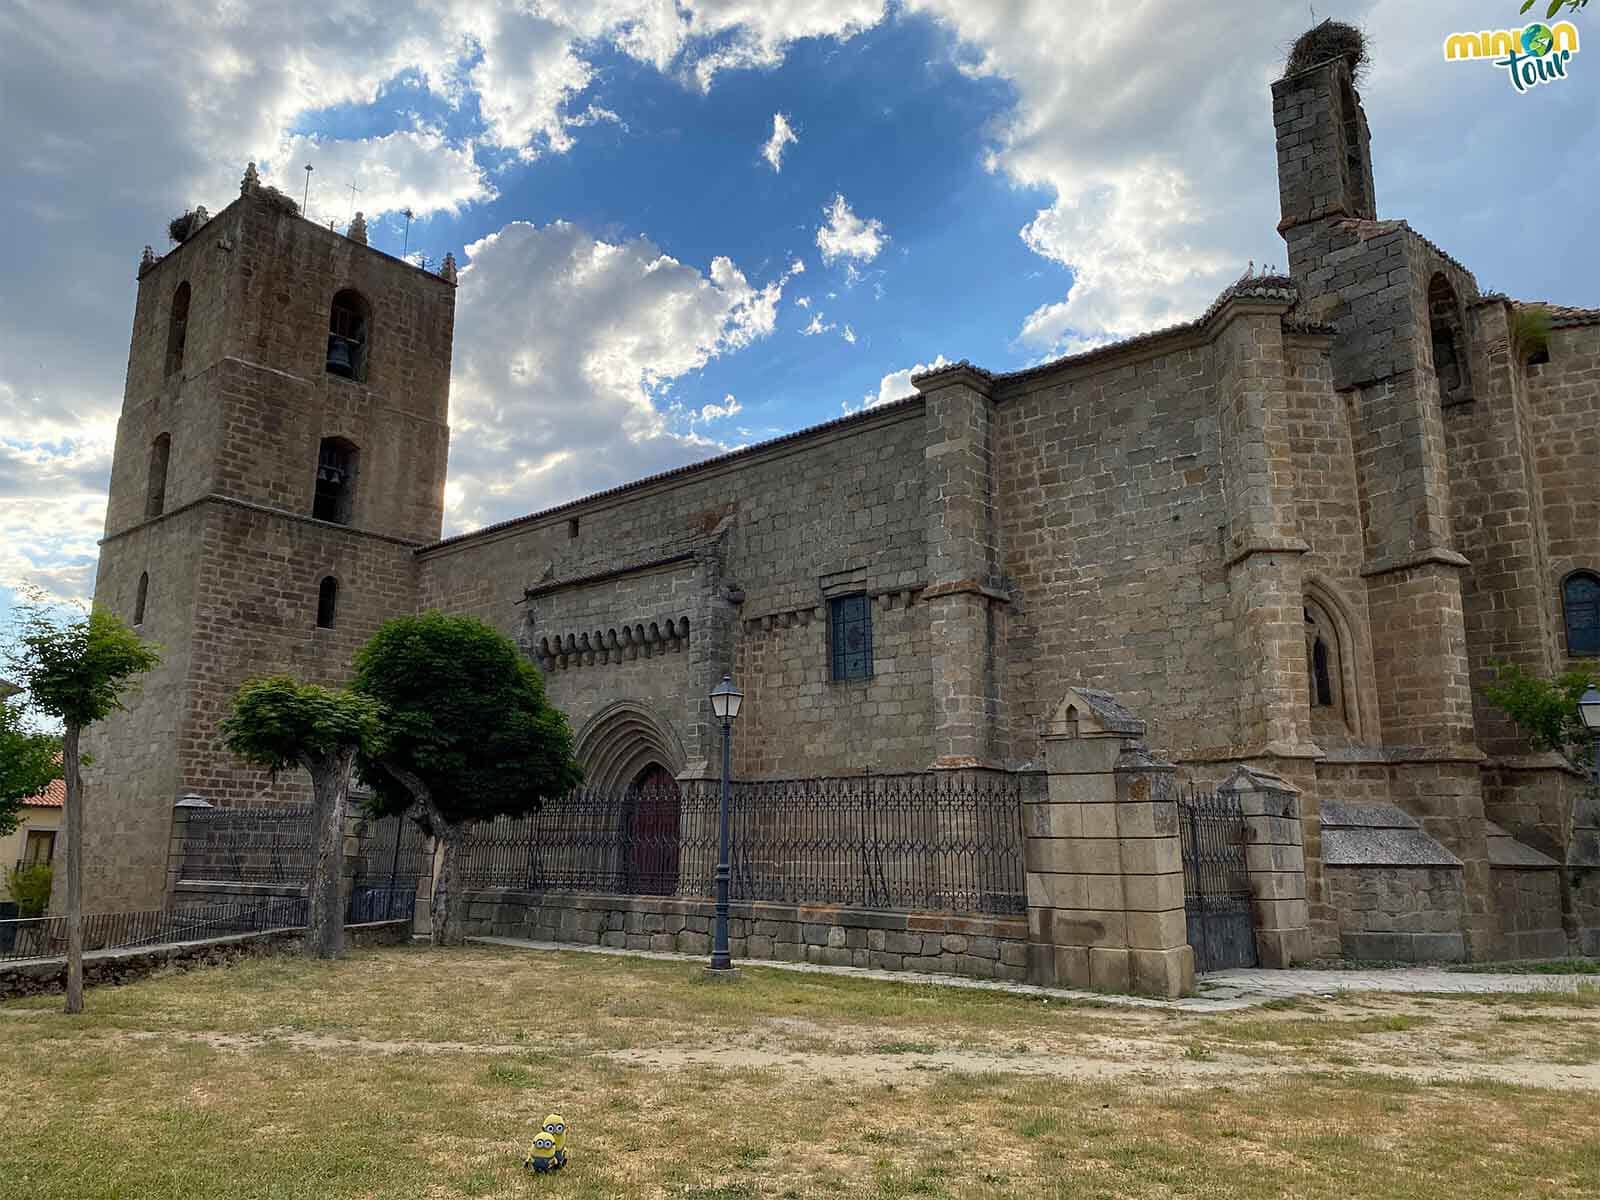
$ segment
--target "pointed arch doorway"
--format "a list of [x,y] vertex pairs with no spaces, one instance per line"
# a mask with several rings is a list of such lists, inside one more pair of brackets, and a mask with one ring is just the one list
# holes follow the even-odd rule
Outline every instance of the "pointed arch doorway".
[[681,841],[681,795],[676,781],[669,769],[653,761],[639,772],[630,786],[626,817],[624,872],[628,893],[640,895],[674,895],[678,889]]

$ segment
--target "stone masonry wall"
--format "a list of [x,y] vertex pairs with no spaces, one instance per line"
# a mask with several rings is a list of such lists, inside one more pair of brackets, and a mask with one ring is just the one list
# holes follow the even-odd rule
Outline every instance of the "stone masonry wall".
[[1461,871],[1444,868],[1329,866],[1324,871],[1330,901],[1339,915],[1343,955],[1362,960],[1419,962],[1459,961],[1465,956],[1461,933],[1463,890]]
[[1585,668],[1600,674],[1600,662],[1567,656],[1560,583],[1572,570],[1584,569],[1600,573],[1600,405],[1600,322],[1555,328],[1550,341],[1550,363],[1527,367],[1527,397],[1531,415],[1531,437],[1548,533],[1549,554],[1545,584],[1550,635],[1562,668]]
[[[729,947],[734,959],[771,960],[924,972],[1020,982],[1026,978],[1026,921],[991,918],[881,912],[824,906],[795,906],[757,903],[730,906]],[[709,955],[716,908],[711,901],[640,897],[568,895],[509,892],[475,892],[468,895],[467,933],[645,950]]]
[[1155,355],[1114,359],[1028,378],[1000,398],[996,411],[998,491],[1005,576],[1015,597],[1007,642],[1015,732],[1010,756],[1023,761],[1040,753],[1035,733],[1069,686],[1104,688],[1151,721],[1150,742],[1181,758],[1190,749],[1233,738],[1231,723],[1218,717],[1233,710],[1241,683],[1234,668],[1233,631],[1225,616],[1228,587],[1218,540],[1225,502],[1212,346],[1198,341]]
[[[744,776],[836,773],[861,766],[859,754],[883,752],[904,769],[925,768],[927,706],[914,693],[925,665],[913,626],[915,610],[874,609],[874,675],[869,682],[835,683],[827,677],[827,599],[857,591],[880,597],[917,591],[925,579],[922,404],[914,399],[671,479],[599,496],[483,534],[421,552],[420,607],[474,613],[536,650],[545,637],[601,632],[669,616],[691,619],[685,658],[617,657],[547,674],[549,694],[581,730],[586,714],[633,694],[659,707],[691,760],[717,754],[705,694],[722,673],[733,670],[747,698],[735,741],[736,771]],[[583,582],[588,576],[683,553],[687,545],[703,545],[699,566]],[[739,623],[728,645],[697,657],[707,624],[734,618]],[[571,588],[542,591],[524,607],[525,590],[575,579]],[[758,726],[786,731],[782,737],[755,736]],[[686,687],[689,669],[696,669],[704,686]]]
[[1491,870],[1492,889],[1498,924],[1497,935],[1492,944],[1491,956],[1498,959],[1557,957],[1567,954],[1567,941],[1561,925],[1561,872],[1553,869],[1497,868]]

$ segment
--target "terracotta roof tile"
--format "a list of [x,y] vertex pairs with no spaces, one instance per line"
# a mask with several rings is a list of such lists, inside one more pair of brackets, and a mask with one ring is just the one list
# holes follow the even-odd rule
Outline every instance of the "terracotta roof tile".
[[55,779],[42,792],[23,801],[24,807],[59,808],[64,806],[65,796],[65,784],[63,779]]

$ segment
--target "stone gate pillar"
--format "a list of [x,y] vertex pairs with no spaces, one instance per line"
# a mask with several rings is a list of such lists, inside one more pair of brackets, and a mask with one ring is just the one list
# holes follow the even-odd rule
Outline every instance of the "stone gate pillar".
[[1305,863],[1296,789],[1281,777],[1240,765],[1218,791],[1237,797],[1244,820],[1245,855],[1251,899],[1252,919],[1260,965],[1270,968],[1286,968],[1310,956],[1309,914],[1305,885]]
[[1151,757],[1142,744],[1144,725],[1106,693],[1072,688],[1062,702],[1043,738],[1047,771],[1047,792],[1025,812],[1030,980],[1037,984],[1176,997],[1194,987],[1193,956],[1186,939],[1183,879],[1172,767]]

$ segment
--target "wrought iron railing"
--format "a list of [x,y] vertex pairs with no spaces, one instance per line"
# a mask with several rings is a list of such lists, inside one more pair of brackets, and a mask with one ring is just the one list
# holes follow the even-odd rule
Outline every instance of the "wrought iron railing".
[[220,808],[196,808],[188,810],[180,878],[190,880],[299,885],[309,881],[314,853],[312,808],[302,805],[259,806]]
[[[221,903],[132,912],[85,915],[82,919],[85,951],[128,949],[286,928],[301,928],[307,923],[307,901],[303,898],[279,897],[238,903]],[[67,929],[64,915],[0,921],[0,961],[59,956],[66,953]]]
[[432,876],[432,843],[409,815],[367,821],[355,861],[347,919],[351,923],[409,919],[413,917],[421,879]]
[[[974,771],[734,783],[730,816],[731,897],[738,901],[833,904],[886,910],[1013,914],[1025,911],[1020,779],[1012,774]],[[712,896],[717,849],[718,787],[714,782],[616,792],[582,788],[529,817],[473,826],[462,850],[462,883],[465,888],[704,897]]]
[[1256,965],[1256,957],[1243,816],[1239,798],[1235,794],[1188,791],[1177,797],[1188,941],[1194,950],[1197,970],[1206,971],[1227,967]]

